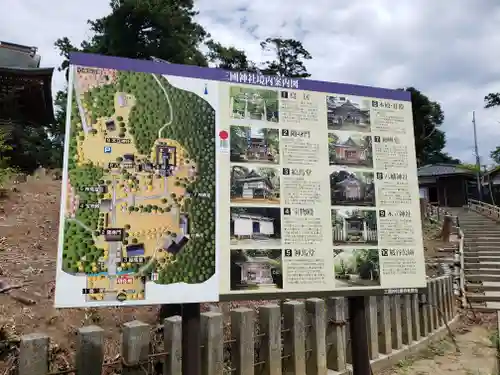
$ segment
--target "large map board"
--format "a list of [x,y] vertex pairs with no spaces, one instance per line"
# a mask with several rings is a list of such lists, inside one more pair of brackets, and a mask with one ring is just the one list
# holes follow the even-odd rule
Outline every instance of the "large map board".
[[309,292],[345,295],[383,293],[388,290],[412,291],[426,286],[410,96],[408,92],[343,84],[265,76],[249,73],[76,53],[70,59],[67,123],[55,307],[103,306],[203,302],[242,298],[260,298]]

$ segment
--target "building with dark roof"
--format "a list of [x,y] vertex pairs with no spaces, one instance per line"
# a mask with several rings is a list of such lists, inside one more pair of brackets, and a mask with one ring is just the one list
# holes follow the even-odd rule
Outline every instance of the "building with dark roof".
[[422,166],[418,170],[418,178],[420,197],[427,199],[430,203],[445,207],[460,207],[467,204],[468,199],[472,198],[477,199],[478,194],[477,189],[477,177],[475,172],[459,165],[447,164],[434,164]]
[[51,86],[53,68],[40,68],[41,57],[37,53],[37,48],[10,43],[0,41],[0,123],[23,124],[30,124],[34,126],[46,126],[54,121]]
[[483,200],[484,201],[491,204],[496,205],[500,204],[500,166],[496,166],[484,172],[482,176]]

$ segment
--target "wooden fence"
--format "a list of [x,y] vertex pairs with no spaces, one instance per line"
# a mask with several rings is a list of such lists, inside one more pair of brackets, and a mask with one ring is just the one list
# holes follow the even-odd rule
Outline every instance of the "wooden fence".
[[[223,314],[214,312],[203,313],[201,318],[202,352],[202,369],[204,375],[252,375],[256,373],[271,375],[291,374],[326,375],[329,369],[345,374],[351,360],[348,316],[346,298],[311,298],[304,301],[289,301],[282,304],[283,312],[278,304],[261,306],[257,312],[248,308],[238,308],[231,311],[231,325],[225,329]],[[22,336],[18,361],[18,375],[76,374],[81,375],[99,375],[103,372],[112,373],[112,367],[121,368],[122,374],[133,375],[158,374],[181,375],[181,347],[182,325],[181,316],[166,318],[163,328],[163,344],[160,350],[154,350],[155,346],[150,344],[151,326],[139,321],[124,323],[122,335],[122,350],[120,360],[113,363],[104,363],[104,330],[96,325],[79,328],[74,369],[54,370],[49,363],[49,337],[42,334],[31,334]],[[430,337],[446,332],[445,324],[455,320],[455,308],[451,277],[440,277],[428,281],[426,292],[420,295],[394,295],[365,298],[366,304],[370,356],[377,369],[389,366],[404,358]],[[386,361],[396,356],[396,362]]]
[[484,202],[477,200],[469,199],[467,205],[469,210],[474,211],[495,221],[500,221],[500,207]]

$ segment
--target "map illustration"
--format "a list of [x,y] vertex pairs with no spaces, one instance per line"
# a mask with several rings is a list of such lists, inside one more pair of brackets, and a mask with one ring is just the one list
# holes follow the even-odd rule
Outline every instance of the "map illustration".
[[82,291],[86,301],[110,301],[147,300],[145,283],[168,284],[181,283],[192,284],[203,283],[215,274],[215,112],[211,105],[199,95],[173,86],[165,77],[156,74],[76,66],[74,70],[69,147],[68,173],[65,208],[64,237],[62,244],[62,270],[68,274],[86,276],[86,286]]

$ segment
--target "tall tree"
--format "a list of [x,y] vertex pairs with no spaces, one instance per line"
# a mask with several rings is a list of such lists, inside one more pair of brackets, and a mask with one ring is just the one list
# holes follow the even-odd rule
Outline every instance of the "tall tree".
[[[208,35],[202,26],[195,22],[193,18],[197,13],[194,9],[193,0],[110,0],[111,14],[96,20],[89,20],[90,29],[93,34],[89,40],[83,42],[79,48],[75,48],[68,38],[61,38],[56,41],[56,45],[60,50],[62,55],[66,57],[69,52],[76,50],[114,56],[143,59],[148,59],[153,56],[174,63],[206,66],[207,62],[205,57],[198,48]],[[67,68],[68,62],[64,61],[61,68]]]
[[206,44],[209,50],[206,56],[209,62],[213,63],[218,68],[230,70],[249,71],[256,71],[257,69],[256,65],[253,61],[249,60],[245,52],[232,46],[229,47],[225,47],[221,44],[210,39]]
[[310,77],[303,60],[310,60],[312,57],[308,51],[304,47],[301,42],[293,39],[267,38],[265,41],[261,42],[261,47],[264,51],[271,52],[275,55],[273,60],[266,61],[263,68],[261,70],[263,74],[283,76],[283,77],[302,78]]
[[484,97],[485,104],[485,108],[490,108],[498,106],[500,106],[500,92],[498,93],[490,93]]
[[[195,22],[193,18],[196,14],[192,0],[110,0],[111,13],[96,20],[89,20],[90,29],[93,34],[89,40],[83,41],[79,47],[75,46],[67,37],[62,37],[54,43],[60,54],[64,58],[59,70],[64,71],[68,79],[69,53],[77,51],[132,58],[148,59],[154,56],[173,63],[207,66],[207,60],[198,48],[208,35],[200,24]],[[56,98],[56,123],[54,127],[52,136],[58,140],[63,140],[65,127],[67,90],[57,92]]]
[[500,146],[497,146],[494,150],[490,152],[490,157],[495,163],[500,165]]
[[432,101],[424,94],[413,87],[404,89],[411,93],[412,108],[414,125],[415,145],[418,165],[422,165],[438,163],[450,163],[457,164],[461,162],[457,159],[453,158],[443,151],[446,144],[445,134],[440,128],[444,120],[444,114],[439,103]]
[[[484,97],[485,104],[485,108],[491,108],[500,106],[500,92],[498,93],[490,93]],[[490,152],[490,156],[493,161],[497,164],[500,164],[500,146],[497,146],[496,149]]]

